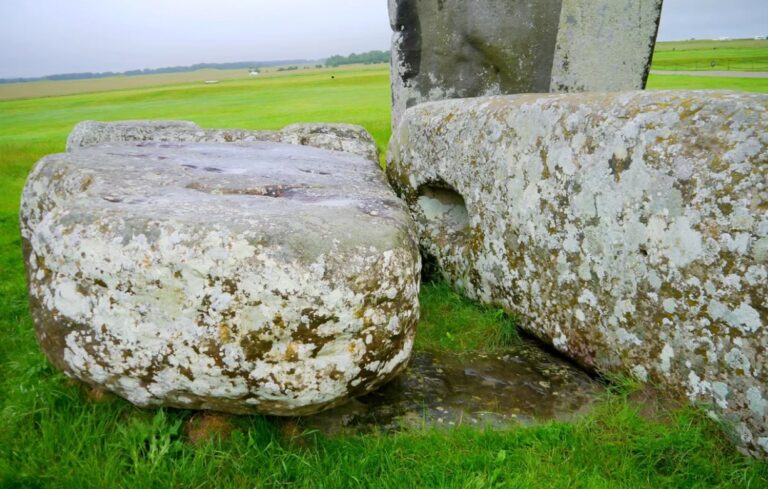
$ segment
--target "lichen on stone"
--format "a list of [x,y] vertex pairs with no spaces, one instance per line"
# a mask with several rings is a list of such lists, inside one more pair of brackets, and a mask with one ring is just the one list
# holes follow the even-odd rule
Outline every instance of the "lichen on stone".
[[[388,173],[393,186],[408,203],[418,228],[421,249],[435,259],[441,272],[457,289],[480,301],[495,304],[524,317],[523,327],[589,368],[605,372],[623,372],[663,386],[667,394],[709,406],[746,439],[741,446],[757,455],[768,455],[756,440],[768,435],[768,423],[762,399],[768,398],[768,374],[765,357],[768,340],[766,297],[768,270],[764,255],[768,195],[768,96],[722,92],[630,92],[557,95],[517,95],[425,103],[408,110],[390,144]],[[458,233],[446,214],[424,212],[424,189],[436,184],[458,195],[466,207],[469,234]]]
[[404,369],[411,352],[419,310],[420,259],[406,207],[390,190],[378,164],[357,155],[292,145],[268,143],[231,144],[143,143],[104,144],[42,159],[31,172],[22,196],[21,223],[32,308],[38,339],[52,363],[69,375],[113,392],[140,406],[170,406],[240,413],[303,415],[329,408],[375,389]]

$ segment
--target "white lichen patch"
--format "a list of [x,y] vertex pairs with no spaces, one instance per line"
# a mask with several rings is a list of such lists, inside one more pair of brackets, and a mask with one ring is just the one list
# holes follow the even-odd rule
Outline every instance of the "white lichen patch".
[[[528,319],[522,326],[590,368],[627,373],[664,386],[669,394],[713,406],[724,419],[738,419],[752,440],[766,437],[768,426],[763,401],[768,382],[765,359],[768,334],[766,247],[768,236],[768,96],[722,92],[629,92],[612,94],[522,95],[426,103],[408,110],[390,145],[389,179],[408,203],[417,223],[422,248],[435,259],[443,275],[468,297],[501,306]],[[464,199],[469,223],[460,233],[443,218],[426,215],[417,203],[425,189],[436,185]],[[766,456],[757,444],[750,441],[745,448]]]
[[21,219],[33,310],[39,341],[54,364],[75,378],[106,388],[141,406],[160,405],[233,412],[302,415],[324,409],[370,391],[400,372],[410,357],[418,314],[420,260],[410,218],[403,203],[393,194],[377,164],[355,155],[272,143],[230,144],[143,143],[135,145],[104,145],[45,158],[33,170],[23,193]]

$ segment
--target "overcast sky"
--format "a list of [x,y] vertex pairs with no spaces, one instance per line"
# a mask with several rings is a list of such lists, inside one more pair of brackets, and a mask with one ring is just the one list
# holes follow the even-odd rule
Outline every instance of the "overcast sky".
[[[298,58],[323,58],[329,55],[388,48],[390,35],[386,0],[0,0],[0,77],[26,77],[85,71],[116,71],[210,62],[253,61]],[[768,0],[666,0],[660,35],[661,40],[768,35]]]

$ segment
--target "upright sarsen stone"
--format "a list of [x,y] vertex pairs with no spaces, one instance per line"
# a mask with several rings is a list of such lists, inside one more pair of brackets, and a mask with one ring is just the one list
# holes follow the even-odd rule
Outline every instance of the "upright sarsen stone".
[[404,109],[426,101],[502,94],[644,89],[648,73],[661,11],[662,0],[461,0],[389,0],[390,20],[393,31],[392,57],[393,123],[396,128]]
[[[355,155],[300,146],[270,143],[226,144],[159,143],[146,141],[132,144],[106,144],[43,158],[30,174],[22,196],[21,225],[32,308],[38,340],[54,365],[73,377],[114,392],[141,406],[169,406],[230,412],[300,415],[315,413],[377,388],[404,368],[411,353],[417,320],[420,259],[407,209],[390,189],[377,163]],[[176,125],[176,129],[195,130],[190,125]]]
[[539,91],[560,92],[610,91],[633,90],[645,88],[650,69],[661,13],[663,0],[563,0],[549,90]]
[[622,372],[659,385],[668,393],[708,406],[732,427],[742,445],[756,455],[768,455],[768,95],[721,92],[632,92],[576,94],[500,96],[426,103],[408,110],[390,144],[388,173],[393,184],[408,203],[417,224],[421,246],[447,280],[471,298],[503,307],[526,318],[521,326],[587,367],[605,372]]

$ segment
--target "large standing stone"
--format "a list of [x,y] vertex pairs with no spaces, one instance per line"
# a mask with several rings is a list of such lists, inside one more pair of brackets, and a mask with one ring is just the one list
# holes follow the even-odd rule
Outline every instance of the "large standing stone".
[[514,311],[528,319],[522,326],[589,368],[630,373],[698,403],[711,404],[752,452],[768,455],[768,175],[768,96],[722,92],[635,92],[623,94],[522,95],[427,103],[408,110],[390,145],[390,179],[413,210],[424,251],[435,258],[443,275],[470,297]]
[[662,0],[389,0],[391,26],[394,32],[392,50],[393,124],[395,128],[406,108],[426,101],[502,94],[644,89],[648,73],[661,11]]
[[21,224],[37,338],[53,364],[71,376],[108,389],[141,406],[160,405],[233,412],[301,415],[319,411],[375,389],[402,370],[410,355],[418,316],[419,256],[408,211],[390,189],[378,165],[359,156],[299,146],[269,143],[231,144],[142,143],[106,145],[43,158],[30,175],[22,197]]
[[378,163],[379,155],[375,142],[369,133],[362,127],[349,124],[296,124],[288,126],[279,131],[228,129],[204,129],[189,121],[161,121],[140,120],[109,122],[85,121],[77,124],[68,137],[67,151],[73,151],[106,143],[135,142],[177,142],[224,143],[271,142],[304,145],[359,155]]

